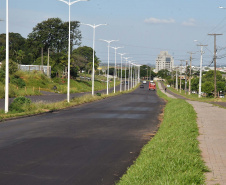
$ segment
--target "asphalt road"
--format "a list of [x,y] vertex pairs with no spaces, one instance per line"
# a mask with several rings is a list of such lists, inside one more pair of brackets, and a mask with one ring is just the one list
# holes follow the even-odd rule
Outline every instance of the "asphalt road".
[[151,134],[156,131],[160,122],[158,118],[165,104],[163,100],[159,99],[155,91],[149,91],[146,84],[144,89],[137,89],[132,93],[110,98],[92,103],[51,113],[8,121],[0,123],[0,184],[5,185],[103,185],[114,184],[123,175],[139,154],[141,149],[150,139]]

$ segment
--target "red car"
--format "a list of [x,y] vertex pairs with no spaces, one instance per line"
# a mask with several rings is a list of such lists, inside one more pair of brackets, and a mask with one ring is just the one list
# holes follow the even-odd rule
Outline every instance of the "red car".
[[149,90],[156,90],[156,83],[152,81],[150,81],[149,84]]

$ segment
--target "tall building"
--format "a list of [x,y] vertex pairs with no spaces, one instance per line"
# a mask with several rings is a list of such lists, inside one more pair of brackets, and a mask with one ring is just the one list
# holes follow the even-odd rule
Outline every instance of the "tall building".
[[156,60],[156,70],[154,71],[158,72],[159,70],[166,69],[169,71],[173,71],[172,70],[174,66],[174,60],[172,56],[170,55],[169,55],[168,51],[161,51]]

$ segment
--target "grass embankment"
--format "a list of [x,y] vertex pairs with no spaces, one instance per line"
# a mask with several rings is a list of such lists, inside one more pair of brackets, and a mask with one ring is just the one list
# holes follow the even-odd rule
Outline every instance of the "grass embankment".
[[196,121],[196,113],[191,105],[184,100],[178,99],[173,99],[169,98],[159,90],[158,93],[160,97],[165,98],[168,102],[164,111],[164,117],[159,130],[153,139],[149,143],[145,145],[135,163],[130,167],[126,173],[117,184],[120,185],[133,185],[137,184],[141,185],[161,185],[165,184],[172,185],[204,184],[205,180],[204,173],[207,169],[202,161],[197,139],[198,135],[198,129]]
[[[9,97],[29,96],[32,95],[41,95],[41,91],[49,91],[61,93],[66,93],[67,91],[67,79],[55,78],[51,79],[49,78],[45,75],[41,73],[36,71],[30,72],[17,71],[16,73],[10,76],[9,93]],[[89,92],[90,92],[92,87],[92,83],[91,80],[75,80],[71,79],[70,82],[70,93]],[[95,86],[95,91],[101,90],[106,88],[106,83],[103,79],[107,80],[106,79],[106,77],[100,76],[96,77],[94,88]],[[4,89],[5,84],[2,80],[0,83],[0,99],[3,99],[5,94]],[[114,86],[113,82],[110,82],[110,88]],[[117,85],[120,83],[118,79],[115,84]],[[53,86],[56,86],[56,89],[54,90]],[[90,74],[86,76],[90,77]]]
[[204,97],[198,98],[198,94],[192,94],[188,95],[188,92],[185,96],[185,91],[183,90],[182,89],[180,94],[180,90],[177,91],[176,89],[172,87],[168,87],[169,90],[172,91],[172,92],[185,97],[191,100],[197,101],[208,102],[226,102],[226,97],[222,98],[216,98]]

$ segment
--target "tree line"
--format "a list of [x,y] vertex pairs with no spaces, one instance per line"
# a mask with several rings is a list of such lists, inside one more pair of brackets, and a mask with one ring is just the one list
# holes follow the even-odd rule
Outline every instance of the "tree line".
[[[9,57],[13,62],[18,64],[33,65],[47,65],[48,57],[48,50],[50,55],[49,61],[51,66],[51,77],[62,76],[63,72],[67,70],[68,52],[68,34],[69,26],[68,22],[64,22],[58,18],[49,18],[49,19],[37,24],[33,29],[31,33],[26,38],[22,37],[19,33],[9,33]],[[81,41],[82,35],[79,29],[80,25],[78,21],[71,21],[71,42],[71,60],[71,76],[76,77],[78,71],[86,71],[90,74],[91,70],[93,58],[93,51],[91,47],[85,46],[81,47]],[[5,57],[6,34],[0,34],[0,61],[4,63]],[[99,66],[100,60],[95,54],[95,70]]]

